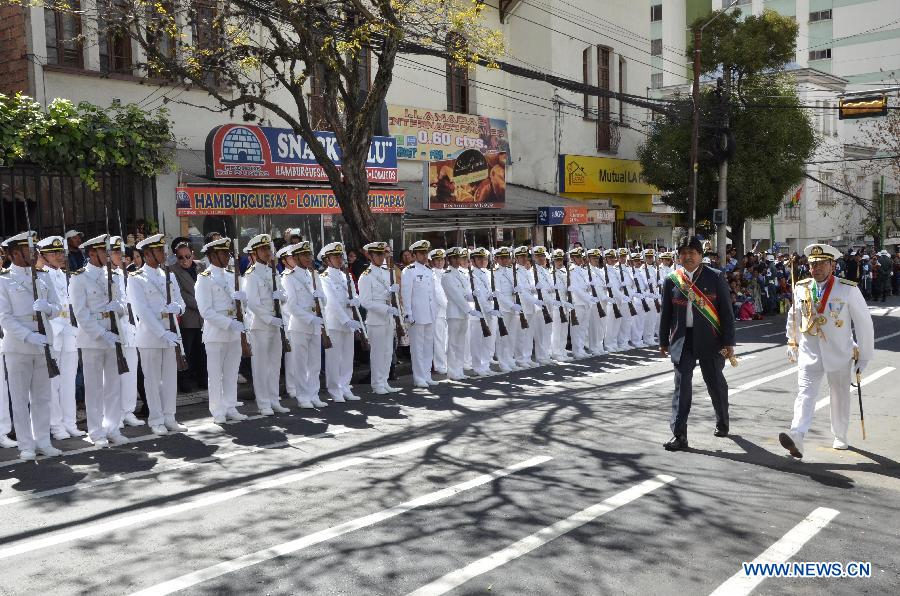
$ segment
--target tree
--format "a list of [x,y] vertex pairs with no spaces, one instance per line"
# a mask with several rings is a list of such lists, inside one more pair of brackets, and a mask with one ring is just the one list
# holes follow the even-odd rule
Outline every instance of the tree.
[[[327,175],[355,244],[360,245],[375,239],[375,222],[368,203],[368,185],[365,166],[371,140],[392,79],[393,64],[403,42],[412,42],[439,49],[462,67],[492,59],[503,51],[502,36],[481,24],[485,5],[478,0],[237,0],[223,4],[208,0],[97,0],[98,12],[107,31],[118,31],[137,42],[147,59],[136,66],[157,77],[204,89],[217,101],[222,112],[240,112],[246,121],[257,120],[256,110],[264,108],[276,115],[306,141]],[[338,169],[313,133],[321,126],[333,132],[342,151],[342,165]],[[72,10],[65,0],[48,0],[43,5],[60,10]],[[375,66],[371,84],[367,73],[370,60]]]
[[[716,205],[720,164],[727,162],[728,216],[736,246],[741,244],[743,226],[746,219],[764,217],[777,212],[784,195],[803,179],[803,164],[814,152],[817,141],[812,125],[803,111],[791,80],[781,72],[794,55],[798,28],[795,21],[769,10],[742,18],[741,12],[712,13],[696,20],[690,27],[696,29],[710,23],[704,31],[701,46],[702,74],[715,75],[722,81],[717,90],[703,89],[700,101],[700,146],[697,201],[697,220],[709,218]],[[665,192],[664,202],[685,212],[689,209],[690,176],[691,98],[676,97],[671,114],[651,125],[647,141],[637,151],[647,180]],[[686,53],[693,56],[692,40]]]

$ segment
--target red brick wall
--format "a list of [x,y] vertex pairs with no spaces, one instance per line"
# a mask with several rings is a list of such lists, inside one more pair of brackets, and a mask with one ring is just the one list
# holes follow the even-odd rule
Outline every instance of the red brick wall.
[[26,26],[24,9],[20,6],[0,4],[0,93],[11,94],[18,92],[28,93],[28,63],[26,57]]

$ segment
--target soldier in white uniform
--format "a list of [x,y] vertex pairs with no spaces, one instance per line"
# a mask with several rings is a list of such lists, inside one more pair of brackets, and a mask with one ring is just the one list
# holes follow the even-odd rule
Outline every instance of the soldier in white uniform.
[[359,298],[362,306],[366,311],[366,324],[370,347],[370,381],[373,392],[382,395],[399,391],[399,389],[389,386],[388,379],[393,352],[394,338],[396,331],[395,317],[399,317],[400,311],[391,304],[391,297],[399,292],[399,284],[390,284],[390,274],[386,264],[386,254],[389,249],[387,242],[372,242],[363,247],[369,253],[370,265],[359,278]]
[[[120,428],[124,426],[141,426],[145,422],[136,418],[135,411],[137,405],[139,356],[136,341],[136,320],[133,310],[133,304],[125,304],[126,314],[117,318],[122,344],[123,353],[128,365],[129,372],[119,375],[119,392],[123,410]],[[124,268],[123,245],[121,237],[112,235],[110,242],[110,258],[113,264],[114,280],[117,286],[119,295],[127,296],[128,274]]]
[[[276,252],[276,258],[283,269],[280,278],[281,287],[285,294],[285,303],[282,308],[284,327],[287,333],[290,317],[285,310],[287,298],[287,291],[285,287],[286,276],[292,272],[296,265],[294,252],[296,251],[298,244],[287,244]],[[291,344],[292,350],[283,354],[283,366],[285,381],[285,388],[288,395],[296,400],[298,395],[297,376],[297,367],[293,365],[293,344]],[[287,228],[284,233],[290,238],[293,238],[294,229]],[[288,334],[289,342],[291,336]]]
[[261,234],[252,238],[244,249],[245,253],[253,256],[255,262],[244,272],[242,289],[247,297],[247,306],[250,314],[249,327],[249,337],[252,351],[251,365],[256,403],[261,415],[270,416],[277,412],[286,413],[291,411],[280,404],[280,370],[282,358],[282,345],[280,331],[284,324],[283,319],[275,315],[274,300],[283,300],[286,296],[280,286],[277,274],[273,281],[272,270],[269,264],[273,256],[271,237],[267,234]]
[[37,317],[44,317],[47,334],[53,333],[50,325],[46,323],[46,316],[62,308],[46,272],[38,272],[37,279],[38,300],[34,299],[32,284],[32,261],[30,248],[36,240],[34,232],[28,231],[9,238],[2,244],[13,262],[9,268],[0,271],[0,325],[3,329],[2,350],[7,372],[7,382],[12,405],[12,416],[15,426],[21,460],[34,460],[37,454],[55,456],[63,453],[51,445],[50,424],[51,409],[50,402],[51,389],[44,347],[52,343],[53,337],[38,333]]
[[498,318],[502,316],[500,311],[493,309],[493,295],[490,288],[490,273],[487,269],[489,258],[489,251],[481,246],[471,250],[470,256],[472,269],[471,274],[475,289],[472,298],[477,297],[482,310],[481,314],[487,318],[490,336],[485,337],[481,326],[480,317],[469,317],[468,322],[469,351],[472,359],[472,370],[479,377],[489,376],[493,374],[490,367],[494,350],[494,340],[498,334]]
[[354,332],[364,329],[362,322],[354,319],[354,312],[361,304],[352,282],[348,282],[347,276],[342,270],[345,252],[342,243],[334,242],[323,247],[318,256],[328,268],[320,275],[321,286],[325,296],[325,325],[333,346],[325,351],[326,377],[326,385],[328,393],[335,402],[355,401],[361,399],[352,392],[351,384],[354,356]]
[[448,378],[452,380],[465,380],[464,359],[469,329],[469,317],[477,319],[483,315],[474,308],[474,300],[469,279],[468,264],[468,249],[461,247],[453,247],[447,251],[446,255],[449,262],[449,268],[441,278],[442,290],[446,297],[446,316],[448,328],[448,347],[447,351],[448,369]]
[[[616,266],[618,262],[618,252],[614,249],[609,249],[604,252],[605,262],[601,269],[602,278],[607,287],[606,304],[607,315],[604,319],[606,325],[605,344],[605,349],[611,353],[623,351],[619,344],[619,336],[624,320],[624,312],[628,310],[627,301],[622,292],[622,285],[619,270]],[[608,300],[611,292],[613,301]]]
[[569,250],[570,265],[568,270],[569,288],[572,294],[572,302],[574,306],[574,312],[579,323],[570,327],[571,338],[572,358],[581,359],[588,356],[587,348],[589,343],[590,319],[590,309],[594,308],[599,299],[595,299],[592,294],[586,268],[585,252],[580,246]]
[[654,249],[648,248],[641,253],[642,263],[640,267],[647,284],[646,299],[651,310],[646,316],[643,337],[644,343],[649,346],[656,345],[661,312],[657,310],[657,306],[661,306],[661,289],[664,279],[655,263],[656,253]]
[[495,292],[498,300],[502,317],[508,333],[505,337],[498,334],[496,341],[496,355],[500,372],[508,372],[519,369],[515,361],[515,352],[522,329],[519,315],[523,310],[521,305],[515,303],[514,294],[514,288],[511,264],[512,252],[509,247],[498,247],[494,253],[495,262],[494,273]]
[[328,405],[319,399],[322,339],[325,323],[320,309],[325,300],[318,273],[313,269],[312,246],[309,241],[302,241],[289,247],[297,266],[285,271],[282,278],[282,284],[287,296],[283,310],[288,316],[287,326],[292,348],[288,354],[290,367],[294,369],[296,393],[295,398],[302,409],[309,409]]
[[812,276],[797,283],[793,293],[794,305],[788,313],[786,329],[790,356],[798,362],[799,391],[794,406],[794,414],[790,430],[779,435],[780,444],[798,459],[803,457],[803,440],[811,425],[822,379],[827,376],[830,393],[831,427],[834,449],[848,449],[847,435],[851,403],[850,392],[851,375],[865,370],[874,355],[874,331],[872,319],[865,300],[855,282],[833,276],[836,260],[842,255],[836,248],[823,244],[811,244],[803,250],[808,258]]
[[[531,275],[535,290],[535,298],[540,304],[536,306],[537,313],[534,319],[533,331],[534,345],[534,357],[538,364],[550,364],[552,325],[552,310],[558,306],[553,294],[553,284],[550,270],[548,266],[548,258],[547,249],[542,246],[534,246],[531,250],[533,265]],[[544,316],[544,307],[551,316],[551,323],[546,322]],[[534,283],[535,271],[537,275],[537,281]]]
[[203,320],[202,339],[207,355],[209,410],[216,423],[221,424],[229,420],[245,420],[247,416],[237,411],[237,380],[242,351],[241,336],[246,330],[246,324],[236,319],[236,302],[245,299],[244,292],[234,290],[234,271],[227,266],[231,260],[231,239],[221,238],[212,241],[203,246],[202,250],[207,256],[209,266],[199,274],[195,283],[195,296],[199,313]]
[[624,299],[624,304],[620,306],[622,318],[617,340],[619,351],[626,351],[634,347],[644,347],[636,345],[629,345],[633,339],[635,331],[636,320],[640,315],[640,306],[638,302],[638,292],[635,285],[635,281],[631,274],[627,261],[629,252],[624,248],[620,248],[617,253],[616,278],[620,285],[620,289]]
[[111,442],[115,445],[125,444],[129,441],[119,433],[123,410],[120,390],[121,386],[116,355],[116,344],[121,344],[122,338],[111,330],[111,317],[125,314],[124,298],[115,282],[112,286],[112,297],[109,293],[107,269],[107,248],[109,240],[108,235],[102,234],[82,243],[81,248],[87,251],[88,260],[83,268],[72,273],[70,284],[70,298],[78,326],[76,345],[81,351],[89,439],[98,447],[106,447]]
[[51,389],[50,402],[50,428],[53,438],[57,440],[84,436],[85,433],[77,428],[76,419],[75,387],[78,362],[78,354],[75,343],[77,328],[73,326],[69,308],[68,287],[66,274],[63,268],[67,266],[64,250],[64,238],[57,236],[50,236],[37,243],[41,256],[47,264],[44,270],[47,274],[47,280],[52,286],[62,308],[53,312],[47,317],[53,330],[53,356],[61,373],[50,380]]
[[591,271],[588,280],[594,289],[590,291],[592,297],[596,296],[599,301],[593,304],[588,310],[588,349],[589,353],[596,356],[609,354],[604,347],[606,328],[605,317],[601,317],[597,304],[601,304],[601,308],[608,309],[609,299],[602,268],[602,251],[598,248],[587,250],[588,260],[586,271]]
[[434,329],[438,308],[435,290],[434,274],[426,264],[431,244],[425,240],[419,240],[410,245],[409,249],[417,260],[403,269],[401,280],[401,288],[402,302],[405,309],[404,316],[410,338],[410,350],[414,385],[419,388],[425,388],[438,383],[431,378],[434,344]]
[[[515,356],[516,365],[521,369],[532,368],[538,364],[533,358],[535,330],[537,323],[537,318],[542,316],[540,309],[543,304],[537,298],[530,256],[530,249],[526,245],[515,248],[516,286],[515,290],[518,294],[520,303],[528,325],[521,329],[516,341]],[[521,328],[521,321],[517,322]]]
[[171,331],[168,324],[169,314],[180,316],[186,308],[174,274],[169,273],[168,282],[170,286],[171,301],[167,301],[166,272],[164,268],[165,256],[165,240],[163,234],[155,234],[139,242],[135,245],[142,253],[144,266],[129,275],[128,299],[131,304],[136,321],[135,344],[139,351],[143,370],[145,395],[149,411],[148,425],[154,434],[164,435],[170,432],[183,432],[188,430],[175,419],[177,391],[177,368],[175,348],[182,341],[179,333]]
[[[553,292],[554,301],[558,295],[563,310],[561,315],[559,306],[552,309],[553,322],[551,328],[551,358],[560,362],[570,362],[571,358],[566,349],[567,340],[571,321],[571,313],[574,309],[574,305],[570,303],[566,286],[568,277],[568,272],[565,266],[565,252],[561,249],[554,249],[551,278],[555,276],[556,283]],[[565,315],[565,323],[561,316]]]
[[448,344],[447,298],[444,294],[442,279],[445,274],[446,252],[443,248],[431,250],[428,254],[429,265],[433,274],[435,283],[435,296],[437,307],[434,329],[434,338],[433,371],[438,374],[448,374],[448,368],[447,356]]

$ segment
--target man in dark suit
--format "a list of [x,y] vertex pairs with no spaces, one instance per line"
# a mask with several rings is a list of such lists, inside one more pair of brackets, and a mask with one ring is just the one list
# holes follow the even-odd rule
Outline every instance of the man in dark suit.
[[205,270],[205,265],[194,260],[189,238],[179,237],[173,240],[171,245],[178,264],[170,269],[177,280],[186,309],[180,318],[180,327],[186,358],[190,367],[185,371],[179,371],[178,376],[179,391],[190,391],[194,380],[201,389],[207,388],[207,376],[205,347],[201,340],[202,322],[195,297],[195,285],[197,276]]
[[702,264],[702,246],[698,238],[692,236],[682,239],[678,246],[678,256],[682,269],[672,273],[680,277],[677,284],[669,275],[664,282],[659,337],[661,354],[670,356],[675,368],[675,386],[672,405],[671,429],[674,437],[664,445],[666,450],[676,451],[688,448],[687,422],[692,400],[692,380],[694,369],[698,361],[714,407],[716,416],[715,437],[725,437],[729,431],[728,402],[728,386],[723,374],[725,359],[734,356],[735,337],[734,320],[728,284],[719,271]]

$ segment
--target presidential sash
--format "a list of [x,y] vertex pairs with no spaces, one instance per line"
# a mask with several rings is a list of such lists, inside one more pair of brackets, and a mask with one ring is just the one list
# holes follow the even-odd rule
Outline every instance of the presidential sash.
[[687,276],[682,269],[678,269],[669,274],[668,278],[672,280],[675,286],[696,309],[702,316],[708,320],[718,334],[721,334],[721,325],[719,316],[715,306],[712,302]]

